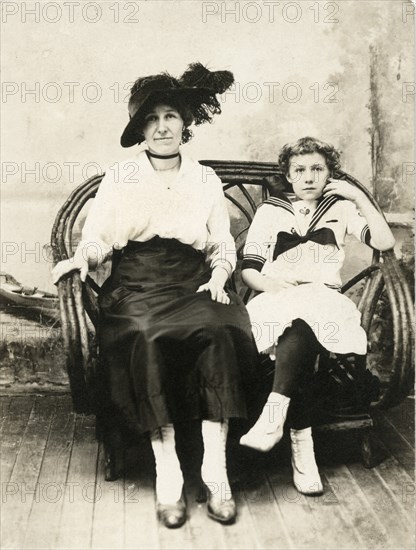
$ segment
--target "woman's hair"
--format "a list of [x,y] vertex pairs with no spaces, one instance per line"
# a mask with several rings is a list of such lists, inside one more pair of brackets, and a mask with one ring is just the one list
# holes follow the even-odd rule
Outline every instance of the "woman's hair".
[[279,168],[285,175],[288,173],[290,160],[292,156],[318,153],[320,154],[325,158],[327,166],[331,174],[331,175],[340,168],[340,158],[341,152],[331,145],[312,137],[303,137],[294,143],[284,145],[280,152],[278,160]]
[[184,128],[182,132],[182,136],[181,143],[187,143],[193,136],[193,134],[189,127],[194,121],[191,109],[181,98],[166,94],[161,97],[155,98],[146,104],[146,108],[137,126],[138,135],[143,135],[143,130],[145,123],[145,116],[157,105],[164,104],[178,111],[184,123]]

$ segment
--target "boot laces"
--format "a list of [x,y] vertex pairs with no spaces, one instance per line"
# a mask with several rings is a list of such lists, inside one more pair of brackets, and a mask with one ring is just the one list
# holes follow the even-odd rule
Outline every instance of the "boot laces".
[[296,464],[296,468],[300,471],[304,473],[312,473],[315,471],[316,467],[315,457],[314,453],[313,440],[309,438],[305,439],[298,439],[294,438],[292,442],[292,451],[294,459]]

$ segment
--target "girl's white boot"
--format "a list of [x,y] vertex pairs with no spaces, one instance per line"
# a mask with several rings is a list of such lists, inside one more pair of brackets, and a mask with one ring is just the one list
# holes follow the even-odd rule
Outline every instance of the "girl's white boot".
[[259,451],[266,452],[279,442],[283,435],[284,426],[290,401],[289,397],[280,394],[276,392],[271,392],[259,418],[249,432],[240,438],[240,444],[246,446],[253,448]]
[[300,430],[291,429],[290,432],[292,455],[293,481],[296,488],[300,493],[307,495],[315,495],[322,494],[323,490],[323,486],[315,459],[314,449],[312,435],[312,431],[309,426],[308,428]]

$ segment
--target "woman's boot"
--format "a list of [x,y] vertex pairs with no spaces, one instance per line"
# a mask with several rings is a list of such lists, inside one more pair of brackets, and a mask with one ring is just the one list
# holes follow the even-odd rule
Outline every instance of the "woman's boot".
[[185,523],[186,519],[186,507],[183,495],[183,477],[179,461],[176,452],[174,426],[171,424],[158,428],[151,433],[151,443],[155,458],[156,468],[156,482],[157,512],[159,520],[168,528],[174,528],[179,527]]
[[227,474],[226,459],[226,446],[228,431],[228,420],[220,421],[214,421],[204,420],[202,423],[202,434],[204,446],[204,456],[201,471],[201,476],[204,482],[207,493],[207,510],[208,516],[215,520],[225,524],[229,524],[234,522],[236,517],[236,506],[232,494]]

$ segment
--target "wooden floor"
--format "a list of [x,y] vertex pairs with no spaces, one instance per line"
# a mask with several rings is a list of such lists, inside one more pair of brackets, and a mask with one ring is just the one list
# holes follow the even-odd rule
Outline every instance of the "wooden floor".
[[231,437],[229,448],[229,471],[239,513],[237,522],[231,526],[222,526],[206,517],[205,505],[196,503],[198,491],[198,454],[188,436],[182,437],[180,450],[186,469],[186,493],[190,518],[180,530],[169,530],[158,524],[155,515],[153,461],[148,443],[130,450],[127,457],[125,478],[112,482],[104,482],[102,450],[95,440],[95,418],[73,414],[69,396],[1,396],[1,428],[2,548],[106,548],[110,549],[137,548],[173,548],[177,549],[216,548],[303,549],[414,548],[414,510],[415,494],[414,471],[414,400],[409,398],[400,406],[377,418],[374,441],[379,464],[369,471],[361,465],[357,434],[320,434],[316,443],[317,453],[325,489],[322,497],[306,497],[298,494],[292,486],[288,441],[284,439],[271,453],[263,455],[238,446],[237,439]]

